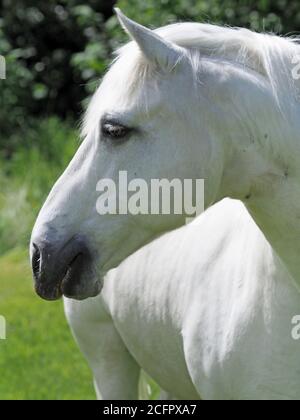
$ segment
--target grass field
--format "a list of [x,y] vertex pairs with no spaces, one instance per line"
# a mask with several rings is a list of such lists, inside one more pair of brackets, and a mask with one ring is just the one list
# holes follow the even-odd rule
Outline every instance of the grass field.
[[6,316],[7,324],[7,341],[0,340],[0,400],[13,400],[78,399],[95,399],[90,371],[74,342],[64,318],[62,303],[50,303],[44,302],[36,297],[32,289],[32,282],[28,262],[28,257],[26,252],[18,250],[11,252],[0,258],[0,315]]
[[[91,374],[87,365],[75,344],[65,320],[63,311],[62,302],[45,302],[34,295],[27,252],[22,250],[14,250],[0,257],[0,314],[6,318],[7,324],[7,340],[0,340],[0,400],[86,400],[95,399]],[[148,378],[144,376],[141,382],[140,395],[141,399],[157,399],[159,388]]]

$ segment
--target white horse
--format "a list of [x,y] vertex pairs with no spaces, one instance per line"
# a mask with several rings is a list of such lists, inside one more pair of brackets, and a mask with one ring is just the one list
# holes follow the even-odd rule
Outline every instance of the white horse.
[[[105,274],[154,238],[183,225],[186,215],[98,215],[95,206],[97,199],[96,185],[100,179],[109,178],[118,183],[119,170],[127,170],[129,178],[206,179],[205,208],[227,196],[243,201],[267,239],[262,235],[243,208],[228,207],[223,202],[202,216],[197,229],[200,252],[190,249],[194,230],[186,228],[188,239],[177,258],[184,258],[185,270],[173,268],[170,274],[163,258],[154,274],[155,264],[146,265],[151,248],[141,251],[139,266],[143,268],[140,283],[136,272],[118,283],[118,278],[105,282],[102,306],[108,308],[101,314],[98,298],[78,304],[79,320],[76,316],[76,304],[71,308],[72,322],[80,336],[85,328],[87,344],[84,349],[94,368],[97,385],[104,398],[123,397],[133,398],[139,369],[126,347],[138,362],[165,389],[178,398],[298,398],[300,389],[296,361],[297,347],[290,335],[290,321],[299,306],[300,265],[298,240],[300,232],[299,163],[300,159],[298,81],[292,77],[295,56],[299,54],[298,44],[292,40],[240,30],[191,23],[174,25],[152,32],[118,13],[122,24],[134,41],[123,49],[102,83],[89,108],[83,130],[85,140],[69,167],[54,187],[39,216],[32,237],[31,253],[37,293],[45,299],[56,299],[62,296],[83,300],[101,293]],[[98,343],[110,353],[105,370],[97,355]],[[110,382],[118,359],[123,367],[120,383]],[[101,373],[108,390],[102,391],[97,379]],[[97,337],[97,325],[104,334],[107,318],[107,335]],[[151,289],[152,276],[158,278],[155,289]],[[124,351],[118,352],[110,342],[119,344]],[[152,252],[158,260],[157,242]]]

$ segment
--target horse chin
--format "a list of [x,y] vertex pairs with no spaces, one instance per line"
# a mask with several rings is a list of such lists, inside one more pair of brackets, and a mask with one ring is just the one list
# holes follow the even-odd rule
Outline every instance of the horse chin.
[[81,284],[73,286],[73,285],[68,283],[64,281],[62,285],[62,295],[67,298],[80,301],[84,300],[98,296],[101,292],[103,288],[103,282],[101,281],[97,281],[91,284]]
[[38,295],[43,299],[49,301],[53,301],[61,299],[63,296],[70,299],[79,300],[86,300],[86,299],[98,296],[101,292],[103,288],[103,281],[101,276],[97,275],[93,264],[87,264],[79,255],[68,268],[63,278],[59,281],[55,281],[48,284],[44,284],[40,282],[37,282],[35,288]]
[[101,292],[103,285],[102,281],[99,280],[96,274],[96,271],[93,264],[91,260],[82,255],[78,255],[75,259],[70,265],[65,276],[62,281],[61,286],[61,292],[65,297],[77,300],[82,300],[97,296]]

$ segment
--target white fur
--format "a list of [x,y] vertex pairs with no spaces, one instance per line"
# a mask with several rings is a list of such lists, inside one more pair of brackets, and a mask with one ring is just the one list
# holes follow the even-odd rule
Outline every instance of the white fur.
[[[102,296],[83,302],[65,300],[67,316],[82,349],[93,369],[100,394],[107,398],[107,391],[113,382],[110,398],[123,387],[117,397],[126,399],[129,392],[137,398],[137,370],[139,366],[146,370],[160,385],[172,395],[180,399],[300,399],[300,376],[298,368],[300,344],[291,337],[291,318],[300,311],[300,296],[286,271],[242,204],[236,201],[226,200],[213,207],[191,225],[169,234],[147,246],[133,255],[107,276]],[[115,333],[117,338],[112,340],[108,330],[108,325]],[[137,362],[132,370],[132,355]],[[91,322],[91,315],[100,319]],[[121,361],[117,353],[124,355]],[[104,317],[101,308],[106,308]]]

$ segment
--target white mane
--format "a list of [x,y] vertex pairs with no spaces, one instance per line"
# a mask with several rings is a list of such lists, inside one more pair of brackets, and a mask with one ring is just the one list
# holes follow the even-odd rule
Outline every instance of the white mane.
[[[291,101],[293,102],[292,98],[297,99],[300,82],[293,79],[292,70],[295,66],[293,59],[300,54],[299,38],[290,38],[267,34],[256,33],[242,28],[232,28],[200,23],[179,23],[160,28],[155,31],[161,36],[179,46],[186,48],[190,55],[190,59],[196,75],[201,63],[201,58],[206,57],[227,61],[255,71],[264,76],[271,84],[276,101],[280,104],[280,97],[288,95]],[[86,136],[95,126],[102,94],[105,89],[120,89],[125,96],[130,96],[152,71],[151,65],[141,53],[135,42],[131,42],[116,51],[117,57],[103,81],[102,85],[95,94],[84,119],[82,134]],[[122,73],[122,84],[117,84]]]

